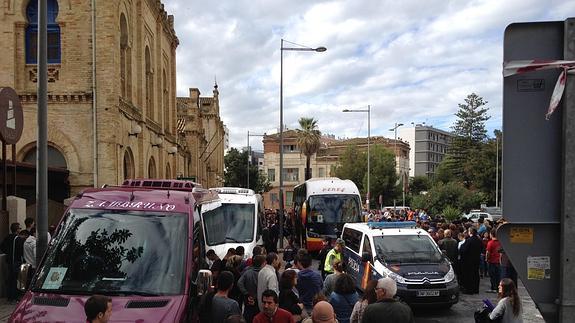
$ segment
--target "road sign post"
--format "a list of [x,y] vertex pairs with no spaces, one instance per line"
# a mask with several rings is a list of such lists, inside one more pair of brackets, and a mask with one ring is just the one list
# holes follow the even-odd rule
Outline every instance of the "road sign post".
[[[551,22],[512,24],[506,28],[504,40],[504,59],[506,63],[503,102],[503,215],[509,222],[498,229],[498,236],[505,251],[544,318],[548,322],[571,322],[575,314],[575,269],[572,264],[575,259],[575,221],[569,216],[575,209],[575,77],[563,73],[568,67],[562,65],[555,68],[551,65],[566,60],[575,60],[575,43],[573,19],[569,19],[564,22]],[[551,108],[560,96],[556,91],[565,81],[565,74],[567,86],[561,102],[554,113]],[[530,68],[516,68],[512,71],[509,66],[520,66],[526,63],[531,64]],[[535,63],[545,68],[531,68]]]

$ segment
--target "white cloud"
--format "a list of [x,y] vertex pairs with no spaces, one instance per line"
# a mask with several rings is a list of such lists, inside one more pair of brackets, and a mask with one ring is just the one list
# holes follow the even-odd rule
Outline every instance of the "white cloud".
[[325,53],[284,51],[284,123],[293,129],[302,115],[318,118],[321,131],[342,137],[365,136],[367,132],[367,116],[360,114],[342,114],[343,107],[372,107],[371,125],[372,135],[392,136],[388,130],[394,123],[427,122],[447,129],[452,122],[458,106],[470,92],[475,92],[489,102],[491,118],[487,124],[490,130],[501,127],[502,82],[501,69],[504,29],[510,23],[524,21],[563,20],[575,10],[575,1],[507,0],[475,0],[471,1],[439,0],[418,1],[348,0],[315,1],[295,0],[238,0],[230,1],[188,0],[163,0],[169,14],[175,15],[176,31],[181,43],[177,51],[177,76],[178,96],[188,96],[188,87],[197,87],[206,95],[210,96],[216,76],[220,91],[221,117],[230,130],[232,146],[244,146],[247,131],[260,133],[276,131],[279,126],[280,38],[311,47],[324,46],[329,49]]

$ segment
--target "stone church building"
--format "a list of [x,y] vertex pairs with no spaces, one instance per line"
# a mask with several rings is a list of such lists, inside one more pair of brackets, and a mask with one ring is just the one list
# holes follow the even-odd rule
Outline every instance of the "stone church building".
[[[205,187],[219,185],[218,178],[223,178],[223,144],[216,151],[214,143],[223,138],[223,125],[219,117],[219,105],[216,87],[213,98],[200,98],[197,90],[197,105],[187,110],[188,117],[178,116],[176,93],[176,51],[179,41],[174,29],[174,17],[167,14],[159,0],[117,0],[95,1],[67,0],[46,0],[48,9],[48,125],[49,185],[69,185],[69,196],[87,187],[121,183],[125,178],[189,178],[194,175]],[[37,26],[38,9],[36,0],[1,0],[0,5],[0,46],[3,50],[0,60],[0,86],[13,87],[20,96],[24,114],[24,132],[16,147],[16,159],[19,166],[34,165],[36,161],[37,109]],[[194,116],[205,119],[202,132],[185,123]],[[65,173],[67,179],[61,183],[52,181],[53,172]],[[207,148],[211,158],[197,155],[197,151]],[[194,146],[201,136],[205,136],[203,146]],[[200,112],[204,105],[202,100],[209,101],[210,108]]]

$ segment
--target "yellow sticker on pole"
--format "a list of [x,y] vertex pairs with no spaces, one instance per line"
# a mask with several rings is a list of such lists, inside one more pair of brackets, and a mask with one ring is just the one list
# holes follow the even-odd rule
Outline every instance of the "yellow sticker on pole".
[[533,227],[515,227],[510,229],[510,239],[511,243],[533,244],[533,238],[534,232]]

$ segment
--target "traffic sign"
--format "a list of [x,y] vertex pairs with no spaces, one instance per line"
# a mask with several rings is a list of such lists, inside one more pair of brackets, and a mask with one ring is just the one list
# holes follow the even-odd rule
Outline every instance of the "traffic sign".
[[21,104],[17,93],[11,87],[0,87],[0,139],[7,144],[16,144],[21,137],[23,129],[23,113]]

